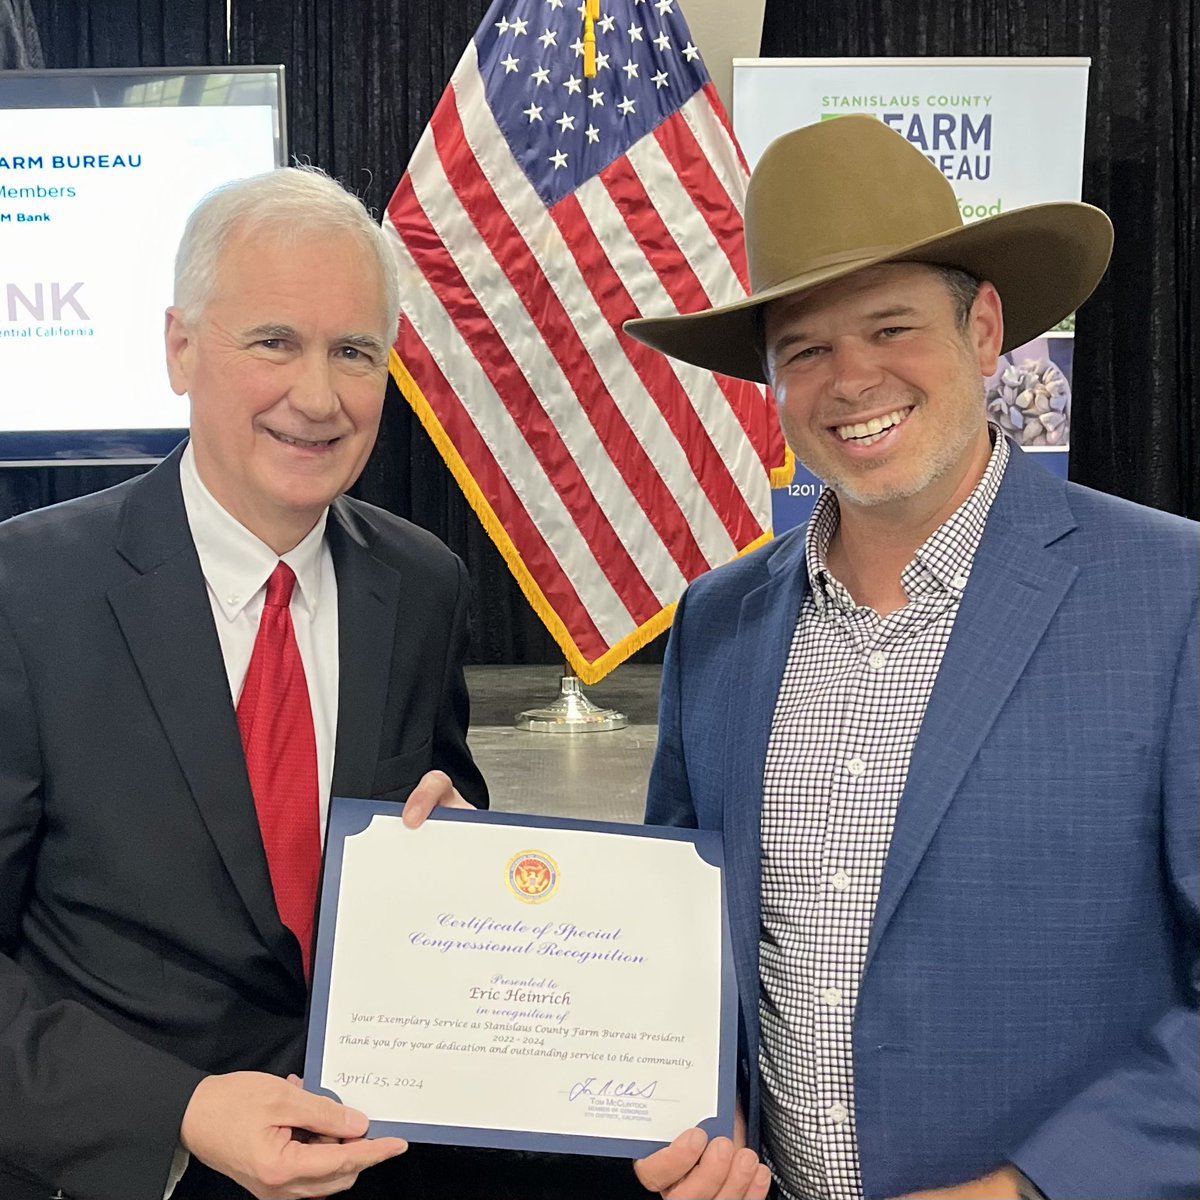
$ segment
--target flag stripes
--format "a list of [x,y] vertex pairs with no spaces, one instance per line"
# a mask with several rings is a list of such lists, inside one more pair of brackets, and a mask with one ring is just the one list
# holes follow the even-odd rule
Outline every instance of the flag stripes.
[[686,582],[769,536],[769,471],[782,463],[774,417],[760,388],[665,359],[623,335],[620,323],[632,316],[692,310],[742,297],[747,287],[740,212],[747,174],[709,81],[694,56],[663,56],[668,25],[677,44],[691,46],[678,15],[661,11],[656,82],[638,89],[618,81],[601,52],[597,79],[581,81],[571,51],[521,40],[520,13],[566,27],[571,18],[536,0],[497,1],[465,53],[388,207],[385,221],[401,272],[405,308],[393,356],[393,373],[524,590],[583,680],[597,680],[665,626]]

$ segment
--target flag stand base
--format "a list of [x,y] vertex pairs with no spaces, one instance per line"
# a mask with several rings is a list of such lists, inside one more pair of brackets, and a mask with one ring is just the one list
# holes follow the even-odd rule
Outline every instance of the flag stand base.
[[516,728],[538,733],[577,733],[611,731],[626,727],[627,717],[616,710],[599,708],[584,695],[579,678],[572,673],[563,673],[558,699],[543,707],[526,710],[517,715],[515,722]]

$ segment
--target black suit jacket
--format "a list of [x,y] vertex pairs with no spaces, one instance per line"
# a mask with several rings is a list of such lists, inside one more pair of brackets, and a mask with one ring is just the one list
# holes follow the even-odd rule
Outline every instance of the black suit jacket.
[[[238,1069],[301,1071],[307,999],[298,944],[277,915],[219,644],[180,493],[177,452],[150,473],[105,492],[12,519],[0,526],[0,1194],[6,1195],[4,1171],[85,1200],[160,1200],[186,1102],[203,1074]],[[430,768],[444,769],[470,802],[486,807],[486,788],[466,746],[468,705],[463,676],[468,585],[463,564],[429,533],[345,496],[332,505],[326,530],[338,583],[340,678],[333,794],[401,799]]]

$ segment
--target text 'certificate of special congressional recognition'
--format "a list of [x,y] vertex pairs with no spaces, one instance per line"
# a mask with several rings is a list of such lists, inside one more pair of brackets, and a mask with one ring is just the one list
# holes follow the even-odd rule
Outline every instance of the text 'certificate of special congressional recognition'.
[[373,1136],[397,1134],[414,1141],[641,1157],[696,1124],[714,1135],[731,1133],[735,1089],[736,995],[724,901],[720,838],[715,833],[440,809],[416,831],[404,827],[396,804],[334,798],[331,804],[304,1085],[366,1112]]

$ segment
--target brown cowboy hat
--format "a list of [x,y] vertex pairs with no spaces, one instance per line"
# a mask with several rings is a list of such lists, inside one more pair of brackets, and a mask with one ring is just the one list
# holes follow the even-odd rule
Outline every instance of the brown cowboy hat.
[[1104,273],[1112,248],[1112,226],[1104,211],[1076,202],[1048,203],[1022,208],[964,225],[952,185],[923,153],[875,117],[854,115],[807,126],[783,135],[769,145],[752,174],[746,198],[745,224],[751,295],[742,301],[692,314],[629,320],[623,328],[633,337],[669,355],[724,374],[765,383],[755,312],[771,300],[798,295],[873,265],[890,262],[913,262],[958,268],[994,285],[1002,298],[1005,322],[1004,351],[1021,345],[1053,327],[1088,297]]

